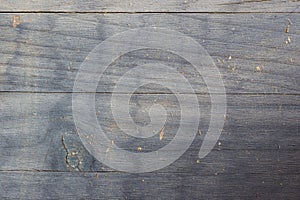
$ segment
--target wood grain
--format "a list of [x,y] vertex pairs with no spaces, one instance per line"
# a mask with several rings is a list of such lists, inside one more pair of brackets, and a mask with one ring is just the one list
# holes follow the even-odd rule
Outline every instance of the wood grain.
[[[138,27],[162,27],[175,30],[190,36],[203,46],[213,58],[222,75],[227,93],[262,93],[299,94],[299,74],[300,19],[299,15],[269,14],[239,15],[175,14],[140,14],[136,15],[130,14],[110,14],[106,15],[86,14],[20,14],[22,23],[15,28],[13,27],[11,14],[2,14],[0,22],[1,34],[0,39],[1,43],[0,50],[1,54],[0,91],[53,92],[72,92],[75,76],[81,64],[92,49],[102,41],[114,34]],[[207,93],[207,87],[199,75],[195,75],[193,68],[187,61],[180,57],[164,51],[147,49],[147,50],[131,52],[122,56],[111,65],[99,83],[98,92],[111,92],[114,84],[125,72],[133,66],[145,63],[153,63],[158,62],[175,68],[186,76],[197,93]],[[284,32],[291,20],[292,24],[289,29],[289,33]],[[157,88],[149,88],[144,92],[157,91]],[[145,79],[152,79],[151,74],[146,74]]]
[[163,173],[157,173],[134,175],[119,173],[106,173],[102,174],[94,173],[70,173],[28,172],[5,172],[0,173],[0,186],[2,190],[0,198],[21,199],[151,199],[155,198],[164,199],[262,199],[274,198],[279,199],[296,199],[300,197],[297,191],[299,188],[299,175],[291,175],[273,176],[271,172],[266,171],[262,174],[236,172],[238,173],[227,175],[222,174],[210,175],[201,175],[198,171],[193,174]]
[[[299,166],[299,145],[300,133],[299,119],[300,99],[298,95],[283,96],[279,95],[227,95],[228,105],[225,126],[220,139],[213,152],[202,161],[201,170],[196,164],[198,152],[208,127],[210,118],[210,99],[208,95],[198,95],[201,114],[201,120],[199,124],[199,131],[192,146],[186,154],[170,167],[166,168],[166,171],[186,171],[203,170],[203,174],[222,166],[230,166],[239,163],[236,170],[243,170],[250,167],[253,172],[261,173],[268,168],[271,172],[275,167],[287,173],[296,173]],[[72,94],[52,94],[26,93],[22,94],[8,93],[1,93],[0,98],[2,103],[0,121],[2,131],[0,149],[1,161],[0,170],[39,170],[62,171],[76,170],[85,171],[112,171],[94,159],[87,151],[82,144],[76,130],[72,115]],[[165,135],[161,141],[158,134],[148,139],[136,139],[130,136],[126,136],[118,127],[110,111],[111,94],[97,94],[96,113],[101,126],[111,140],[120,147],[130,151],[136,151],[138,146],[142,146],[144,150],[153,151],[167,144],[173,137],[180,122],[175,116],[179,108],[175,97],[169,94],[135,94],[132,99],[132,108],[135,112],[133,119],[137,123],[143,123],[149,120],[148,116],[142,113],[143,108],[152,104],[154,99],[165,107],[169,113],[173,113],[175,117],[169,118],[165,124]]]
[[[300,56],[300,2],[296,0],[189,0],[185,1],[173,0],[164,1],[128,0],[47,1],[43,0],[21,1],[1,0],[0,7],[0,199],[300,199],[300,114]],[[209,155],[202,159],[198,159],[198,153],[209,126],[211,103],[206,84],[190,63],[177,55],[157,49],[145,49],[128,53],[113,61],[100,80],[96,95],[96,113],[99,123],[111,141],[122,148],[132,152],[153,151],[162,147],[172,140],[180,124],[180,104],[170,90],[155,84],[139,88],[132,97],[130,103],[131,119],[140,126],[150,122],[147,110],[154,102],[161,104],[167,110],[168,116],[163,131],[147,139],[134,138],[123,133],[113,118],[110,102],[115,83],[126,72],[136,66],[147,63],[168,65],[174,68],[188,80],[197,95],[201,116],[198,132],[192,145],[176,162],[165,168],[150,173],[138,174],[123,173],[112,169],[96,160],[83,145],[77,133],[72,113],[72,94],[75,77],[87,55],[100,43],[111,36],[124,31],[144,27],[160,27],[177,31],[192,38],[204,47],[213,59],[221,74],[227,94],[227,112],[223,131],[216,145]],[[129,89],[137,80],[153,80],[153,73],[146,73],[124,83]],[[173,83],[177,80],[172,78],[165,83]],[[178,89],[184,89],[184,85],[177,84]],[[187,99],[194,94],[185,93]],[[189,115],[190,119],[194,119],[195,115]],[[130,37],[128,44],[135,39]]]
[[33,11],[42,12],[40,11],[49,12],[236,12],[299,12],[299,1],[295,0],[290,1],[288,0],[213,0],[209,1],[197,0],[188,0],[184,1],[176,0],[161,1],[149,0],[151,1],[143,0],[128,0],[124,1],[114,0],[98,0],[76,1],[75,0],[65,1],[61,0],[55,1],[37,0],[28,2],[19,0],[12,2],[8,0],[1,0],[0,10],[3,12],[16,12],[27,11],[31,12]]

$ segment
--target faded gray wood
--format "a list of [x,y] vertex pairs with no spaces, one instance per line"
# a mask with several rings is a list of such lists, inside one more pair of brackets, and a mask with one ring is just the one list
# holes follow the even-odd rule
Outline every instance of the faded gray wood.
[[[173,164],[162,171],[171,172],[179,171],[184,172],[200,171],[204,174],[226,167],[225,173],[232,173],[232,170],[262,173],[267,170],[276,174],[280,171],[289,174],[298,173],[300,159],[299,155],[300,129],[299,119],[300,99],[298,95],[283,96],[279,95],[227,95],[228,105],[225,126],[219,141],[214,150],[205,158],[201,161],[201,165],[196,164],[198,152],[208,127],[210,116],[210,99],[208,95],[198,95],[201,114],[199,128],[201,135],[197,134],[194,142],[186,154]],[[94,159],[86,150],[82,144],[77,134],[72,115],[71,98],[73,94],[3,93],[0,95],[1,103],[1,114],[0,118],[1,132],[0,155],[1,159],[0,170],[22,170],[79,171],[112,171]],[[119,146],[130,151],[136,151],[138,146],[142,146],[146,150],[155,150],[167,144],[173,137],[180,122],[174,117],[165,123],[165,135],[161,141],[158,134],[151,138],[143,140],[138,140],[129,136],[125,137],[114,121],[110,109],[110,94],[98,94],[96,100],[97,114],[100,125],[112,141]],[[138,113],[132,116],[137,123],[142,123],[148,120],[147,116],[139,114],[145,107],[151,105],[154,98],[165,107],[169,113],[175,113],[179,109],[175,99],[171,94],[153,94],[135,94],[132,101],[132,109]]]
[[9,0],[1,0],[0,11],[7,12],[13,11],[14,12],[32,11],[61,12],[61,11],[66,12],[299,12],[300,3],[296,0],[219,0],[213,0],[209,1],[199,0],[190,0],[182,1],[178,0],[158,1],[150,0],[152,1],[142,0],[127,0],[123,1],[115,0],[99,0],[77,1],[74,0],[66,1],[61,0],[57,1],[48,1],[44,0],[26,1],[17,0],[12,2]]
[[[2,0],[0,4],[0,75],[0,199],[300,199],[300,192],[300,151],[300,124],[299,67],[300,27],[300,1],[270,0],[245,0],[181,1],[176,0],[164,1],[116,1],[112,0],[74,1],[16,1]],[[120,147],[135,152],[138,146],[142,146],[144,151],[155,150],[167,144],[172,138],[179,124],[178,116],[179,106],[174,96],[169,91],[155,85],[140,88],[131,100],[132,117],[137,124],[149,123],[149,117],[142,111],[155,100],[162,104],[172,116],[165,125],[165,133],[162,139],[157,135],[145,140],[125,136],[114,121],[110,108],[110,99],[114,84],[125,72],[134,66],[146,63],[162,63],[173,67],[186,77],[197,94],[201,111],[198,134],[188,151],[170,166],[155,172],[143,174],[130,174],[117,172],[96,160],[84,147],[77,134],[72,115],[72,91],[75,77],[81,64],[90,51],[98,44],[113,35],[130,29],[149,26],[173,29],[191,37],[203,46],[213,58],[222,75],[226,87],[228,106],[224,130],[215,147],[209,155],[200,161],[197,156],[202,142],[207,130],[210,117],[210,100],[204,81],[184,59],[170,53],[157,50],[140,50],[123,55],[112,64],[99,83],[96,96],[96,112],[99,122],[111,140]],[[154,74],[148,73],[136,78],[152,80]],[[128,81],[127,88],[132,85]]]
[[[240,14],[233,15],[185,14],[110,14],[106,15],[86,14],[66,14],[62,15],[54,14],[20,14],[21,23],[14,28],[12,19],[16,14],[2,14],[0,22],[1,33],[0,38],[1,43],[0,50],[1,55],[0,86],[0,91],[71,92],[77,71],[89,52],[99,43],[114,34],[127,30],[140,27],[162,27],[175,30],[190,36],[202,45],[213,58],[222,75],[227,93],[281,93],[299,94],[299,74],[300,18],[298,14],[289,15],[285,14],[254,14],[250,15]],[[105,77],[99,82],[98,92],[111,92],[113,84],[131,67],[142,63],[153,63],[158,62],[173,67],[185,75],[197,93],[207,93],[206,85],[200,77],[196,75],[191,66],[182,57],[158,50],[145,50],[128,53],[117,59],[105,73]],[[157,91],[159,88],[148,88],[143,92]],[[146,74],[145,79],[152,79],[151,74]],[[285,32],[289,25],[289,33]]]
[[1,191],[0,196],[3,199],[7,198],[16,199],[94,199],[194,199],[290,199],[299,199],[300,196],[298,191],[299,187],[299,176],[283,174],[280,176],[274,176],[267,170],[261,174],[237,172],[229,175],[225,174],[207,175],[203,175],[195,170],[195,174],[163,173],[158,173],[134,175],[119,173],[106,173],[102,174],[92,173],[67,173],[31,172],[4,172],[0,173],[0,187]]

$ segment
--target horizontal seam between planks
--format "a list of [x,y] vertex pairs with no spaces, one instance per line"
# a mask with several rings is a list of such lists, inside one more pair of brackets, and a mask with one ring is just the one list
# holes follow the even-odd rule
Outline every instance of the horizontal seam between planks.
[[229,12],[231,11],[225,12],[227,11],[220,12],[216,11],[206,12],[189,11],[185,12],[181,11],[122,11],[72,11],[41,11],[43,10],[37,11],[26,11],[22,10],[14,11],[2,10],[4,11],[0,11],[1,14],[5,14],[26,13],[47,14],[295,14],[299,14],[300,12],[296,11],[289,12],[287,11],[282,12],[268,11],[256,11],[250,12],[252,11],[245,12],[241,11]]
[[[127,95],[132,93],[130,93],[122,92],[124,93],[117,92],[119,93],[111,92],[83,92],[63,91],[13,91],[5,90],[1,91],[0,89],[0,94],[2,93],[21,94],[26,94],[30,93],[35,94],[68,94],[72,93],[77,94],[122,94]],[[248,96],[246,95],[257,96],[300,96],[300,93],[225,93],[227,95],[233,95],[233,96],[237,95]],[[153,92],[137,92],[139,93],[134,93],[134,95],[138,95],[142,94],[147,95],[160,95],[173,94],[173,93]],[[196,92],[194,93],[180,93],[178,94],[187,95],[195,95],[193,94],[200,95],[208,95],[212,94],[217,95],[223,95],[224,93],[206,93]]]
[[[125,175],[129,173],[125,172],[119,171],[108,171],[110,170],[104,171],[88,171],[90,170],[84,171],[71,171],[53,170],[39,170],[34,169],[30,170],[0,170],[0,173],[42,173],[63,173],[70,174],[68,173],[75,174],[79,174],[77,175],[89,173],[90,174],[95,174],[99,173],[108,174],[108,173],[115,174],[121,174]],[[189,173],[185,172],[175,172],[169,171],[171,172],[161,172],[155,173],[159,175],[170,174],[174,174],[189,175]],[[300,175],[300,173],[279,173],[276,175]],[[239,175],[236,173],[221,173],[218,175],[225,175],[223,176],[232,175]],[[213,173],[211,174],[203,174],[200,176],[217,176]],[[249,172],[251,173],[240,173],[243,174],[266,174],[262,172],[260,173],[253,173]]]

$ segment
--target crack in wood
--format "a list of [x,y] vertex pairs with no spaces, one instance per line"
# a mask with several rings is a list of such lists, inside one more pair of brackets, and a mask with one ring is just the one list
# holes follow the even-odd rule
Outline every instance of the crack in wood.
[[240,6],[240,4],[253,3],[269,2],[272,0],[243,0],[245,1],[232,2],[220,4],[218,5],[235,5],[239,4]]

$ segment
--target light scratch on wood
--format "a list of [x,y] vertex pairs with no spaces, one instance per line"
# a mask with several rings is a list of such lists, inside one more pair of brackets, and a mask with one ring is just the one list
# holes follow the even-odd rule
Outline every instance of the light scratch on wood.
[[63,147],[66,152],[65,161],[67,166],[71,169],[72,169],[72,167],[69,162],[68,157],[69,153],[66,145],[65,142],[64,136],[62,136],[62,141],[61,139]]

